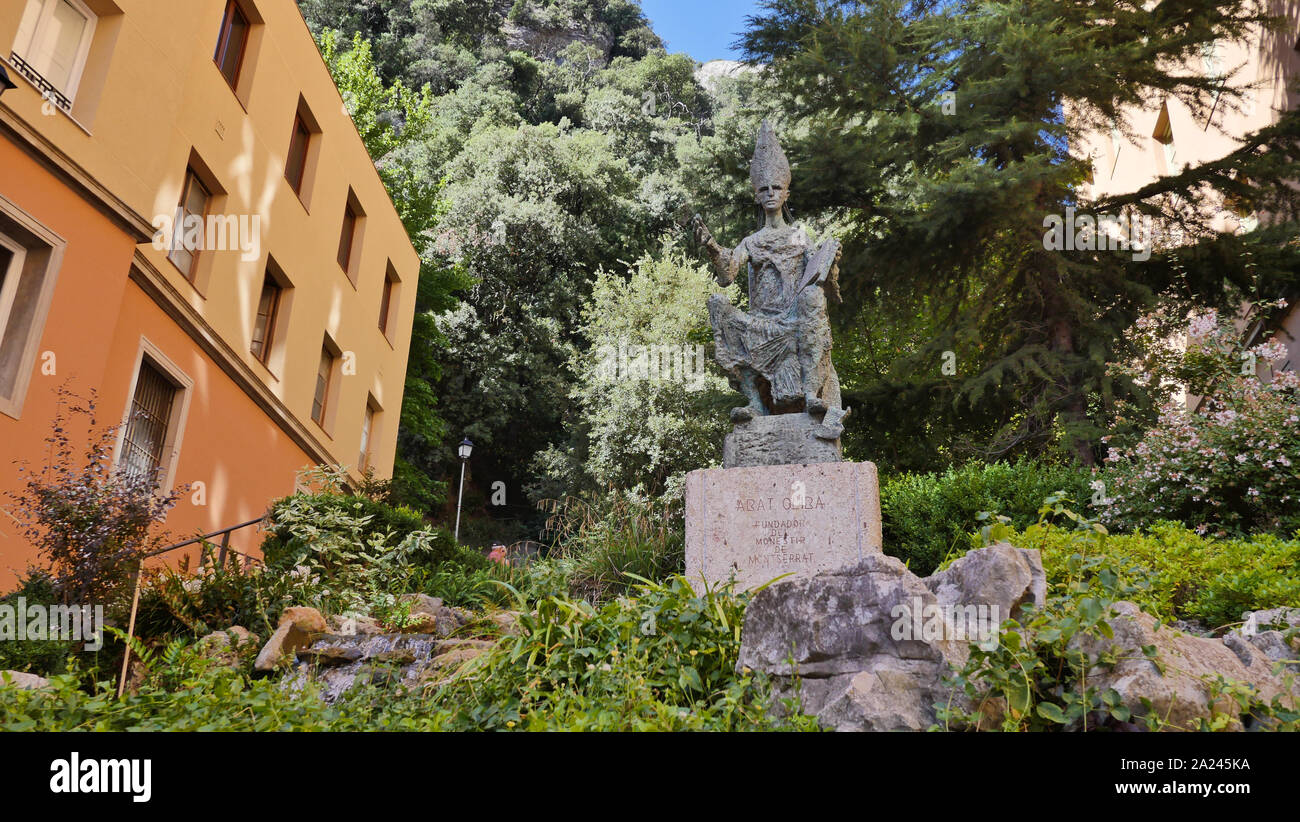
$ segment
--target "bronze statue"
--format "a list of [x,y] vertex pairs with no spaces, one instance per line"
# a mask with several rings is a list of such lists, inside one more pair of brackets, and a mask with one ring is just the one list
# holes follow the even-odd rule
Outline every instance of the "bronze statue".
[[838,269],[842,248],[833,237],[811,248],[805,229],[787,220],[791,168],[769,121],[762,122],[750,170],[756,200],[764,213],[763,226],[730,250],[718,244],[698,213],[692,221],[696,240],[704,246],[720,285],[733,283],[741,266],[748,265],[749,313],[739,310],[718,293],[709,297],[708,308],[716,344],[716,358],[749,403],[732,410],[731,419],[738,424],[766,415],[806,413],[822,425],[818,437],[838,441],[847,409],[843,409],[838,379],[830,357],[832,344],[827,313],[827,291],[838,300]]

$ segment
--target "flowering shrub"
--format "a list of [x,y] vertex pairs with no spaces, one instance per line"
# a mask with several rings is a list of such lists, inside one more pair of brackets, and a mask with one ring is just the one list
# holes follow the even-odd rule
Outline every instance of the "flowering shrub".
[[1285,360],[1285,348],[1270,342],[1244,351],[1238,343],[1239,333],[1230,322],[1211,312],[1193,318],[1181,373],[1187,385],[1206,396],[1200,408],[1193,412],[1174,399],[1161,407],[1158,423],[1133,445],[1114,447],[1107,458],[1109,505],[1104,508],[1103,520],[1121,527],[1134,527],[1158,520],[1179,520],[1201,533],[1242,534],[1259,531],[1288,532],[1300,527],[1300,404],[1300,374],[1278,370],[1268,382],[1256,376],[1256,364]]
[[[157,490],[157,472],[140,472],[113,465],[113,455],[118,428],[97,426],[96,394],[84,398],[65,387],[58,388],[59,404],[50,435],[45,441],[49,446],[49,464],[38,470],[20,463],[17,471],[24,484],[21,492],[9,494],[16,503],[14,513],[25,537],[36,547],[51,577],[56,597],[65,602],[97,602],[113,604],[144,554],[163,545],[163,535],[156,531],[185,488],[162,492]],[[73,430],[78,417],[85,422],[84,434]]]

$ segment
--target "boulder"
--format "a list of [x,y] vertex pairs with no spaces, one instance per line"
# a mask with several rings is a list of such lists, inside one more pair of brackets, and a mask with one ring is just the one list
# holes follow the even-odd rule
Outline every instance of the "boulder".
[[945,608],[975,604],[996,607],[999,622],[1009,618],[1020,619],[1026,607],[1041,608],[1046,601],[1046,577],[1038,550],[1021,549],[1004,542],[970,552],[955,561],[945,570],[924,579],[924,583],[934,594],[940,605]]
[[1277,629],[1286,630],[1293,628],[1300,628],[1300,608],[1276,608],[1243,613],[1243,625],[1239,632],[1245,635],[1249,636],[1263,630]]
[[367,636],[381,634],[383,630],[378,621],[369,617],[354,615],[350,616],[330,616],[328,620],[330,633],[341,636]]
[[486,620],[496,626],[500,633],[505,636],[517,636],[521,634],[523,629],[519,621],[521,614],[516,611],[500,611],[487,615]]
[[22,690],[35,690],[47,687],[50,681],[43,677],[33,674],[9,670],[0,671],[0,687],[10,686]]
[[[1216,715],[1229,717],[1226,730],[1243,730],[1240,706],[1230,695],[1214,691],[1218,677],[1251,686],[1264,703],[1279,697],[1286,705],[1295,705],[1300,686],[1295,684],[1289,694],[1285,680],[1272,674],[1271,665],[1263,653],[1238,654],[1229,644],[1217,639],[1188,635],[1162,625],[1131,602],[1114,603],[1112,617],[1108,619],[1114,638],[1076,634],[1070,647],[1088,653],[1093,660],[1113,653],[1115,664],[1098,663],[1089,672],[1089,683],[1102,691],[1113,688],[1136,718],[1152,713],[1163,718],[1169,730],[1197,730]],[[1143,649],[1154,649],[1154,661]]]
[[433,597],[423,594],[417,593],[403,595],[398,599],[398,603],[409,605],[409,611],[412,615],[422,613],[435,615],[445,608],[442,598]]
[[293,606],[285,609],[280,618],[279,625],[283,625],[288,622],[293,624],[301,630],[307,633],[316,633],[328,631],[328,624],[321,612],[315,608],[306,606]]
[[881,554],[868,554],[861,562],[841,569],[777,583],[759,591],[746,610],[738,667],[761,672],[772,678],[778,700],[796,695],[796,676],[802,712],[816,716],[824,727],[839,730],[924,730],[936,722],[934,704],[953,698],[941,679],[968,659],[967,643],[942,634],[931,638],[911,632],[910,612],[915,608],[934,610],[939,603],[933,592],[897,559]]
[[254,664],[254,671],[265,673],[275,671],[291,660],[297,650],[308,647],[311,643],[313,634],[325,632],[329,626],[322,614],[315,608],[300,606],[286,608],[282,615],[277,629],[260,652]]

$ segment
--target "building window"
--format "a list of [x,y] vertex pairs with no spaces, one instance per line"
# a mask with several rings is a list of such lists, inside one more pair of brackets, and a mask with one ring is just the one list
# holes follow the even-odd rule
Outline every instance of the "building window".
[[364,412],[362,427],[360,447],[359,468],[363,472],[371,468],[371,443],[376,414],[375,408],[368,402]]
[[185,180],[172,234],[171,249],[168,257],[187,278],[192,278],[196,259],[203,246],[206,220],[212,195],[210,191],[198,177],[192,169],[187,169]]
[[159,472],[163,466],[178,388],[163,372],[147,359],[142,359],[126,427],[120,464],[128,476],[148,478],[153,483],[160,479]]
[[331,388],[332,374],[334,369],[335,357],[327,346],[323,346],[318,367],[317,377],[312,409],[312,419],[323,428],[325,423],[328,402]]
[[294,122],[285,173],[286,178],[295,192],[301,196],[306,172],[307,160],[311,137],[311,132],[300,114],[296,114]]
[[81,0],[27,0],[13,49],[15,68],[41,90],[43,94],[66,111],[70,110],[91,48],[97,17]]
[[252,335],[251,352],[255,358],[264,364],[267,364],[274,341],[275,329],[283,294],[283,289],[269,271],[265,274]]
[[390,272],[385,277],[382,291],[378,327],[386,336],[390,336],[390,327],[392,316],[394,312],[395,281]]
[[243,11],[235,0],[227,0],[227,3],[214,56],[214,60],[232,90],[237,87],[244,57],[247,47],[250,23]]
[[347,202],[345,208],[337,257],[340,267],[346,272],[350,273],[350,267],[358,221],[358,215],[351,202]]
[[14,312],[14,306],[17,295],[19,281],[25,257],[25,250],[12,240],[0,234],[0,347],[5,340],[10,317]]
[[37,359],[45,324],[64,250],[63,242],[29,216],[15,208],[10,209],[6,200],[0,196],[0,412],[16,419],[20,417],[28,386],[34,372],[38,370]]

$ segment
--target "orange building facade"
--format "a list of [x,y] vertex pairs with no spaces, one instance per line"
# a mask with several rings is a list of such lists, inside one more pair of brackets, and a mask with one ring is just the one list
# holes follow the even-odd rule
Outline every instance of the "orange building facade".
[[[99,423],[116,425],[115,466],[157,477],[160,489],[188,486],[164,527],[177,541],[260,517],[272,499],[293,492],[299,470],[317,464],[347,465],[354,482],[367,470],[380,479],[391,475],[420,262],[293,0],[7,0],[0,4],[0,59],[13,87],[0,95],[0,494],[20,490],[19,464],[44,467],[60,386],[98,396]],[[0,495],[0,593],[36,559],[7,496]],[[232,537],[232,547],[254,553],[261,536],[250,528]]]

